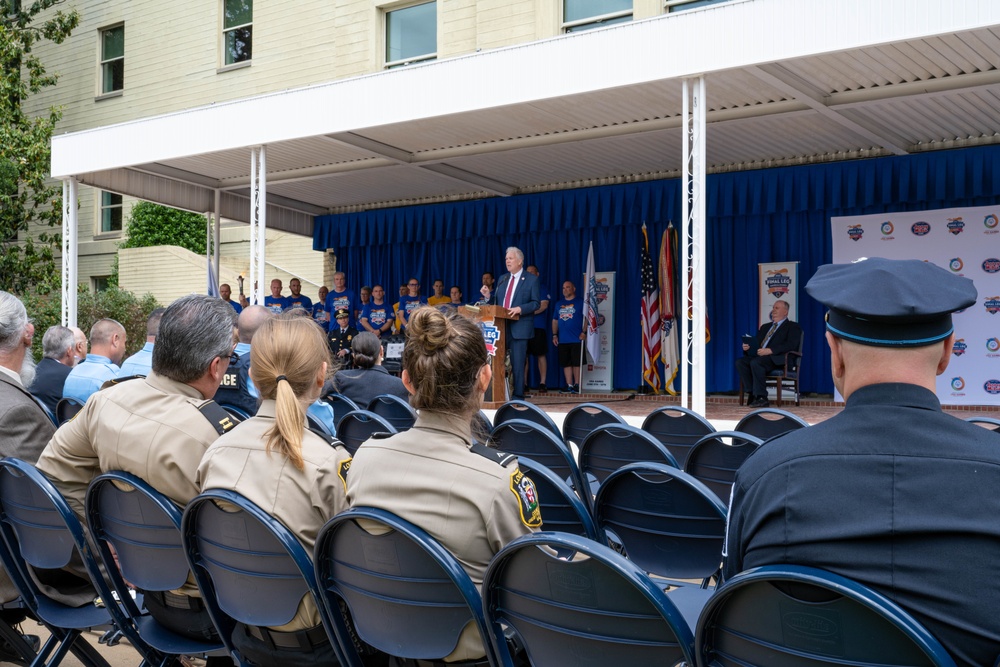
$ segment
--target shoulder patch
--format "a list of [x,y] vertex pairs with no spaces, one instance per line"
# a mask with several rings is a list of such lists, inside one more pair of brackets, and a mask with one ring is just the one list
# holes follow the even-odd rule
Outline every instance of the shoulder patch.
[[513,455],[490,447],[477,442],[470,447],[470,451],[495,462],[502,466],[505,466],[517,458]]
[[213,426],[220,436],[231,430],[237,425],[238,421],[234,418],[223,408],[219,404],[212,400],[208,400],[199,406],[198,409]]
[[138,374],[134,375],[113,378],[104,382],[101,387],[102,390],[128,381],[139,379],[145,379],[145,375]]
[[531,528],[539,528],[542,524],[542,520],[537,493],[533,482],[519,470],[514,470],[510,477],[510,489],[517,500],[520,519],[525,526]]
[[347,490],[347,485],[346,478],[350,469],[353,458],[349,458],[344,461],[342,461],[338,467],[338,474],[344,486],[345,494]]

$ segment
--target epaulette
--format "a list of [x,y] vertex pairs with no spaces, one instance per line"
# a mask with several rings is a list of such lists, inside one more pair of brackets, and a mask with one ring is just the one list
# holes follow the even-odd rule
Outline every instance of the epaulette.
[[376,432],[369,436],[373,439],[385,439],[390,437],[394,434],[387,432]]
[[118,377],[110,379],[104,382],[101,387],[102,390],[128,381],[139,379],[145,379],[145,375],[138,374],[122,377]]
[[213,400],[208,400],[198,407],[198,409],[212,425],[220,436],[231,430],[237,425],[238,421],[229,414],[226,410]]
[[470,451],[481,456],[497,463],[504,467],[512,461],[516,460],[516,456],[493,448],[488,447],[482,444],[477,442],[470,447]]
[[321,429],[312,427],[307,427],[309,431],[318,436],[327,444],[333,446],[340,444],[338,440],[333,436]]

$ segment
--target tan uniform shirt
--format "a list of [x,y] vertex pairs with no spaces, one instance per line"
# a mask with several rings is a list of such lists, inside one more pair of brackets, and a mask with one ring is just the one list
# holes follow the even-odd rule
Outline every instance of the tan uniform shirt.
[[[522,478],[514,461],[506,466],[471,451],[472,439],[469,420],[422,409],[413,428],[384,439],[372,439],[363,444],[356,453],[348,480],[348,501],[351,506],[368,506],[388,510],[425,530],[455,556],[477,586],[481,586],[487,566],[494,555],[505,545],[518,537],[536,530],[540,522],[536,509],[534,518],[519,496],[528,485],[531,496],[535,492],[527,478]],[[476,628],[470,625],[465,628],[457,648],[447,660],[464,660],[482,657],[485,653]]]
[[[217,440],[207,449],[198,471],[198,481],[202,489],[218,488],[236,491],[263,509],[294,533],[311,557],[318,532],[329,519],[347,508],[345,479],[351,460],[349,453],[338,443],[333,447],[311,431],[305,430],[302,446],[304,469],[298,470],[280,452],[266,452],[266,432],[273,427],[276,405],[273,400],[263,400],[256,415]],[[320,624],[320,617],[311,597],[305,596],[291,622],[274,630],[290,631],[310,628]]]

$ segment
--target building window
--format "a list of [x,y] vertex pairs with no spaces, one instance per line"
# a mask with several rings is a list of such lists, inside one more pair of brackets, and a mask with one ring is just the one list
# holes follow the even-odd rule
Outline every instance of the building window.
[[100,292],[107,291],[110,286],[110,276],[93,276],[91,280],[94,292]]
[[123,209],[122,204],[122,195],[105,191],[101,191],[100,208],[100,233],[106,233],[121,232],[122,228]]
[[573,32],[602,27],[618,23],[624,23],[632,20],[632,0],[563,0],[563,28],[565,32]]
[[251,60],[252,56],[252,36],[253,0],[223,0],[224,6],[223,36],[225,65],[230,65]]
[[437,19],[436,2],[428,2],[386,12],[386,67],[391,68],[422,61],[432,60],[436,58],[437,40]]
[[123,90],[124,84],[124,38],[125,29],[123,24],[112,28],[101,30],[101,93],[105,94]]
[[666,7],[668,13],[680,12],[686,10],[698,8],[730,1],[731,0],[667,0]]

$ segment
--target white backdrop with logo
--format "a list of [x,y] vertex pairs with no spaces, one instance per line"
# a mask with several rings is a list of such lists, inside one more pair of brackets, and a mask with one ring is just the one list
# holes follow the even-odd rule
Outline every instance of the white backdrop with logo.
[[[788,318],[793,321],[798,322],[797,310],[798,294],[798,261],[794,262],[781,262],[759,263],[758,297],[759,309],[758,326],[770,321],[771,309],[776,301],[781,300],[788,302],[789,306]],[[750,333],[755,335],[756,329]]]
[[[585,359],[581,371],[581,388],[585,391],[611,391],[613,387],[614,343],[614,294],[615,272],[599,271],[594,273],[597,284],[598,314],[598,331],[601,353],[601,361],[595,363],[586,350],[586,345],[583,346]],[[584,292],[578,292],[578,295],[586,296]],[[585,277],[581,284],[587,285]]]
[[[864,257],[925,260],[973,280],[979,295],[976,305],[954,315],[956,341],[948,368],[937,380],[937,394],[944,405],[1000,405],[1000,221],[999,206],[975,207],[832,218],[833,263],[845,263]],[[879,289],[879,285],[870,285],[871,289]]]

